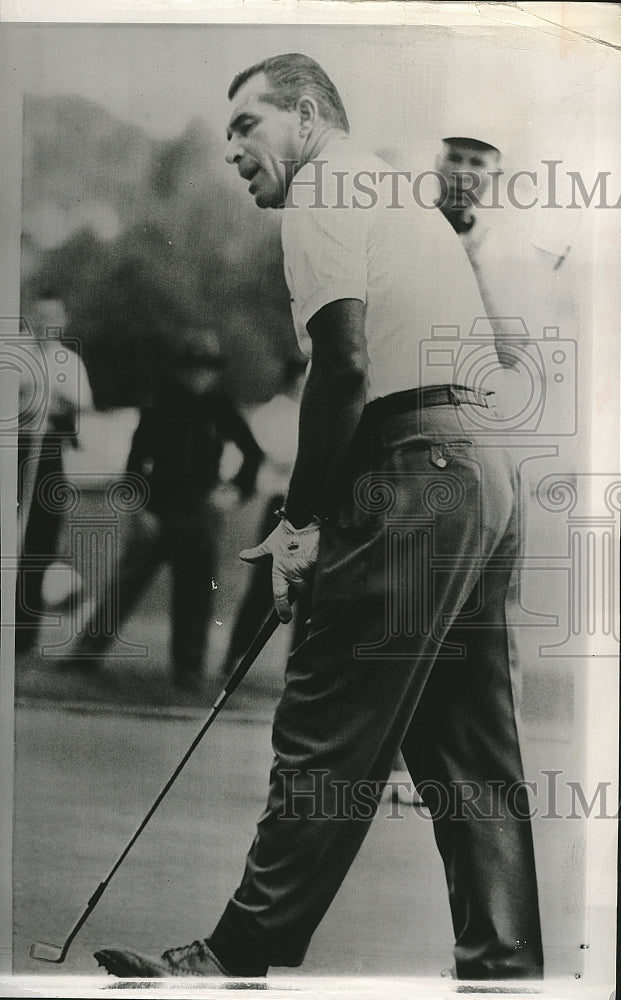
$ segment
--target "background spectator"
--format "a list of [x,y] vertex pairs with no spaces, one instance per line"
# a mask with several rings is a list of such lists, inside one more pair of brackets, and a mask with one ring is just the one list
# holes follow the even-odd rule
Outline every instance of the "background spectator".
[[[47,288],[36,298],[28,317],[30,330],[24,331],[33,335],[33,356],[36,385],[23,381],[20,390],[20,411],[25,421],[19,435],[18,458],[18,505],[21,555],[17,579],[15,614],[15,645],[17,653],[28,653],[35,644],[44,608],[43,583],[45,572],[55,560],[62,515],[52,496],[61,494],[65,483],[63,452],[68,447],[79,448],[78,412],[93,407],[88,376],[84,365],[75,350],[75,343],[62,341],[68,319],[63,300],[55,288]],[[37,417],[37,430],[29,430],[27,417],[37,400],[25,398],[34,390],[42,394],[43,425]]]
[[[109,581],[105,594],[70,653],[70,665],[91,665],[101,656],[114,633],[132,611],[162,560],[169,560],[172,571],[172,673],[175,686],[193,692],[201,689],[211,600],[217,557],[218,513],[210,495],[219,482],[219,471],[224,443],[231,440],[241,451],[244,460],[233,481],[243,501],[252,495],[262,454],[247,424],[228,397],[218,386],[224,361],[218,339],[212,331],[190,329],[181,338],[169,361],[169,375],[163,376],[151,402],[143,410],[133,438],[126,471],[142,476],[148,489],[145,507],[135,515],[116,575]],[[118,617],[111,631],[103,627],[109,609],[114,609],[118,600]]]

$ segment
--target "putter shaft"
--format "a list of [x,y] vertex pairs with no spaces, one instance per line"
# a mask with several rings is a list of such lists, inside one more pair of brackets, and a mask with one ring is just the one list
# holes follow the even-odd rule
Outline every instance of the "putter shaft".
[[30,950],[31,957],[38,960],[57,963],[64,961],[70,944],[94,908],[115,873],[198,745],[228,699],[239,684],[279,624],[279,620],[276,611],[272,609],[235,670],[216,699],[204,723],[181,760],[105,878],[99,885],[88,901],[87,905],[74,924],[62,946],[41,942],[33,943]]

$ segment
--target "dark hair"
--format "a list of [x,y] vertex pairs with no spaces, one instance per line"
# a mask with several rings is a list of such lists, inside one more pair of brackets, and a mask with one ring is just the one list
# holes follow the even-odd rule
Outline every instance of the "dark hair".
[[61,299],[62,297],[58,288],[52,285],[46,285],[39,289],[35,296],[35,300],[48,301]]
[[233,98],[242,85],[255,75],[264,74],[267,78],[272,89],[261,96],[261,100],[271,104],[282,110],[292,110],[301,96],[306,93],[315,98],[322,118],[327,122],[349,132],[349,124],[345,110],[338,91],[323,69],[312,59],[300,53],[288,53],[266,59],[237,74],[230,86],[228,93],[229,100]]
[[492,151],[500,156],[500,151],[496,146],[475,138],[469,137],[449,136],[451,137],[444,137],[442,141],[448,144],[466,145],[481,152],[487,152]]

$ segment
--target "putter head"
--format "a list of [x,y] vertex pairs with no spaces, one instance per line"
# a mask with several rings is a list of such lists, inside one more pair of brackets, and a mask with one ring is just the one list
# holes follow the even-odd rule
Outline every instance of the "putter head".
[[36,942],[31,945],[30,956],[34,959],[50,962],[59,963],[64,960],[64,949],[57,945],[41,942]]

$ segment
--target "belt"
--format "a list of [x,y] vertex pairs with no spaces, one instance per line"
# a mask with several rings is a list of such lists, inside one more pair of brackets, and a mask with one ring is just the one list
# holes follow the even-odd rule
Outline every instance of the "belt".
[[483,392],[461,385],[451,385],[450,384],[409,389],[376,399],[365,406],[364,413],[365,418],[375,420],[410,411],[414,411],[433,406],[470,404],[487,408],[489,405],[488,398],[494,395],[492,391]]

